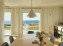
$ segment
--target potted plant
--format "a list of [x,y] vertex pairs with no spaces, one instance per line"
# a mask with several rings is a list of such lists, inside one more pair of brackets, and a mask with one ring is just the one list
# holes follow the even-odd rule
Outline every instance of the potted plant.
[[44,46],[42,44],[43,40],[44,32],[37,32],[36,34],[39,40],[39,45],[42,46]]

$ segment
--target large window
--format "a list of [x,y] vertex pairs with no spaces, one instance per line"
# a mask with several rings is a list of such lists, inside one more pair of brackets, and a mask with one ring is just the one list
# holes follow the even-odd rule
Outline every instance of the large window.
[[28,15],[27,17],[28,13],[23,13],[23,34],[27,34],[29,30],[30,31],[34,31],[35,32],[40,31],[39,27],[40,29],[40,13],[34,13],[37,15],[33,18],[29,18]]
[[9,42],[9,35],[11,35],[11,12],[4,12],[4,40],[5,42]]

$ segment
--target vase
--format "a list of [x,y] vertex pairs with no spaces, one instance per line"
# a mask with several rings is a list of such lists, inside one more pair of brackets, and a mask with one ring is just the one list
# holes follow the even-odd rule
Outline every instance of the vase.
[[39,46],[43,46],[43,37],[40,37],[39,40]]
[[39,43],[39,46],[44,46],[43,42],[41,40]]
[[42,46],[42,42],[40,40],[39,46]]

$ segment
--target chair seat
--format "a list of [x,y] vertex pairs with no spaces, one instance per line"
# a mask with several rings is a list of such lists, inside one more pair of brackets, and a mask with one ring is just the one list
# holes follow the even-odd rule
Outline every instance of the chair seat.
[[11,44],[14,40],[13,36],[10,36],[9,38]]

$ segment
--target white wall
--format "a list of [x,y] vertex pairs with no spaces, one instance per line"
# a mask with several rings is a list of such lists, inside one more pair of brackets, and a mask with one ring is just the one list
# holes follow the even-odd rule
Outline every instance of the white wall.
[[53,7],[46,7],[45,9],[44,7],[42,11],[43,15],[43,21],[42,19],[43,23],[42,22],[43,26],[43,31],[47,32],[45,33],[49,33],[53,34],[54,32],[54,25],[56,25],[57,27],[58,23],[62,22],[63,17],[62,12],[62,8],[57,7],[53,8],[55,7],[51,8]]
[[[23,30],[23,24],[22,26],[23,22],[23,14],[21,13],[25,12],[29,12],[30,10],[31,9],[26,9],[16,8],[12,8],[12,35],[15,35],[22,36]],[[40,12],[41,14],[41,10],[39,9],[34,9],[35,12]]]
[[4,1],[2,0],[0,0],[0,45],[3,41],[3,17],[4,5]]

